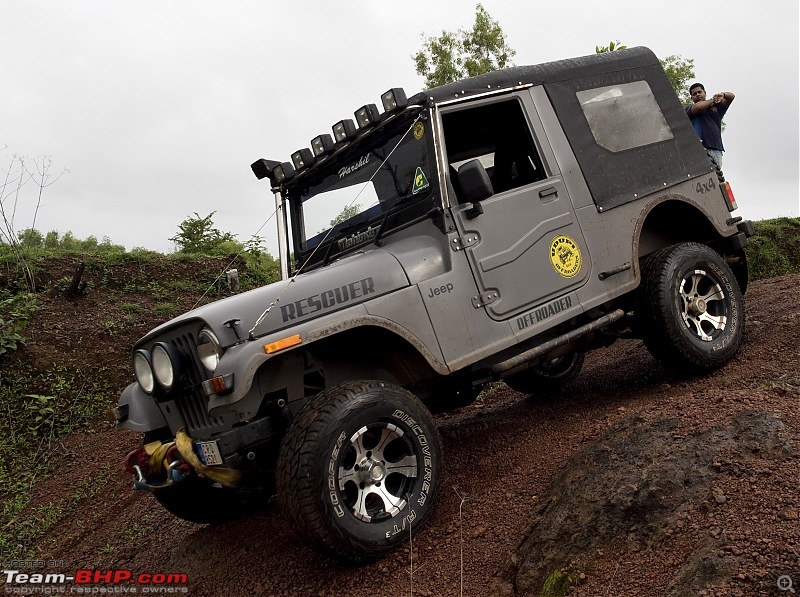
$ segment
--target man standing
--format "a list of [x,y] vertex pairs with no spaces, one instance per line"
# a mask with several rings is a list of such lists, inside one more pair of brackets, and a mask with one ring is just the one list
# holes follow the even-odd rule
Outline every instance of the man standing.
[[686,112],[692,123],[708,154],[720,171],[722,167],[722,157],[724,150],[721,135],[722,119],[735,96],[733,92],[723,92],[715,94],[711,99],[706,99],[706,92],[704,86],[699,83],[695,83],[688,89],[693,103],[685,107]]

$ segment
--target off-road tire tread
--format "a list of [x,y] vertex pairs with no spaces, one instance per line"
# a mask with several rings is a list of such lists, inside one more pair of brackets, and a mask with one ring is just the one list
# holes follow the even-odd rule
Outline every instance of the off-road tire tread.
[[[279,504],[285,516],[311,546],[338,559],[353,563],[364,563],[385,555],[383,549],[374,553],[355,553],[346,547],[348,539],[326,520],[318,501],[325,499],[324,495],[313,493],[313,469],[319,466],[316,451],[321,431],[333,424],[336,414],[342,406],[359,394],[379,386],[388,392],[403,392],[403,400],[416,403],[415,407],[424,412],[426,407],[412,394],[396,386],[377,381],[358,381],[339,384],[323,391],[311,398],[300,410],[288,430],[281,445],[276,474]],[[431,514],[432,508],[428,508],[415,523],[416,528],[420,528]],[[436,500],[433,492],[429,498]]]
[[678,327],[670,324],[669,303],[672,299],[670,292],[664,288],[674,261],[693,257],[715,262],[739,293],[736,297],[726,290],[729,300],[738,301],[743,314],[743,301],[737,280],[720,256],[705,244],[687,242],[668,246],[648,256],[642,263],[641,282],[637,295],[636,312],[640,331],[646,347],[651,354],[664,365],[672,370],[692,373],[713,370],[726,363],[738,349],[742,333],[741,328],[745,324],[743,316],[738,323],[740,327],[739,338],[732,350],[701,354],[689,347],[685,336]]

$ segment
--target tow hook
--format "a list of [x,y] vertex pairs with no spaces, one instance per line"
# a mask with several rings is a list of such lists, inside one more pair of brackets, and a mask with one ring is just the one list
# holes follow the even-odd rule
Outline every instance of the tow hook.
[[155,471],[158,477],[165,477],[164,479],[155,481],[147,477],[154,473],[151,469],[152,457],[143,446],[129,452],[124,461],[126,470],[133,476],[134,489],[154,491],[183,482],[191,470],[191,466],[183,460],[174,444],[168,448],[164,457],[159,464],[165,468],[159,471]]

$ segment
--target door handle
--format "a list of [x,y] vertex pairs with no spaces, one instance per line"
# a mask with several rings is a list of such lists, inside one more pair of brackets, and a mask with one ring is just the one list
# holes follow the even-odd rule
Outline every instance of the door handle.
[[557,188],[555,187],[551,187],[544,189],[539,192],[539,197],[542,199],[552,196],[557,196],[558,192]]

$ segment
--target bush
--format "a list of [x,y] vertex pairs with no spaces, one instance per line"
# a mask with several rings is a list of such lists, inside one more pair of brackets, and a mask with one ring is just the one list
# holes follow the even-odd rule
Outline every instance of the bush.
[[750,279],[755,280],[800,272],[800,218],[793,218],[784,217],[780,218],[753,222],[757,235],[749,239],[749,244],[746,250]]
[[24,344],[25,340],[22,334],[30,318],[38,310],[34,295],[25,293],[10,295],[6,293],[0,293],[0,355],[17,348],[19,344]]

